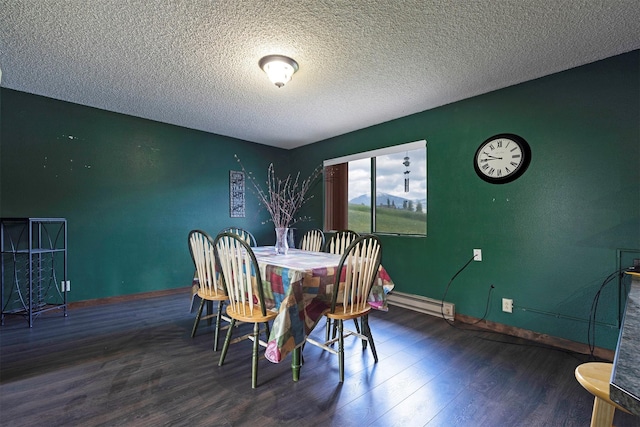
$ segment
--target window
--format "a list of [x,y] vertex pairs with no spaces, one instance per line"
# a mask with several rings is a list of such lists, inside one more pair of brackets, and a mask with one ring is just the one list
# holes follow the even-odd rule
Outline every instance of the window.
[[427,192],[426,187],[426,140],[415,142],[324,161],[325,193],[325,230],[351,229],[360,233],[368,233],[372,232],[393,234],[426,235]]

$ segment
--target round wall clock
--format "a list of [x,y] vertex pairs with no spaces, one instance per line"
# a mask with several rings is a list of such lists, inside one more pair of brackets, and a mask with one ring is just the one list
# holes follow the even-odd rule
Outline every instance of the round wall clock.
[[531,158],[531,150],[529,144],[521,137],[517,135],[504,133],[496,135],[489,138],[480,145],[475,154],[474,159],[474,168],[479,177],[487,182],[495,184],[502,184],[514,181],[524,173],[530,164]]

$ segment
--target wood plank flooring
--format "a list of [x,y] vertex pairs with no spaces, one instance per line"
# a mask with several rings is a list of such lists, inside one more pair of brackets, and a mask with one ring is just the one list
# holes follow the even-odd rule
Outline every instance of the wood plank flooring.
[[[213,353],[211,328],[202,323],[195,339],[189,338],[194,314],[189,312],[189,293],[71,309],[67,318],[56,312],[37,317],[31,330],[21,317],[8,317],[0,330],[0,425],[7,426],[294,426],[589,426],[593,398],[575,380],[573,370],[587,357],[540,346],[520,339],[484,332],[470,332],[450,327],[444,320],[392,306],[387,313],[374,312],[370,322],[380,361],[376,365],[369,350],[363,353],[360,342],[348,337],[344,384],[338,384],[338,358],[311,345],[306,346],[300,382],[292,382],[289,356],[283,363],[273,364],[263,359],[259,362],[258,389],[251,390],[250,341],[231,346],[224,367],[217,367],[219,352]],[[617,426],[640,426],[640,420],[617,410],[615,422]],[[323,323],[313,333],[320,337]]]

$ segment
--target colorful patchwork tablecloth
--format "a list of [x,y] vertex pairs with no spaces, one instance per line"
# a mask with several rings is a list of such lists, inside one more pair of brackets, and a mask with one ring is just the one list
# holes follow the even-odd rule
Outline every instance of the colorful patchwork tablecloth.
[[[294,349],[304,343],[307,335],[312,331],[329,307],[335,282],[335,276],[341,256],[322,252],[312,252],[295,249],[289,249],[288,255],[276,255],[274,247],[254,247],[253,250],[260,268],[267,308],[279,312],[273,323],[265,355],[270,362],[279,363]],[[385,269],[381,265],[369,297],[369,303],[374,309],[387,311],[386,295],[393,289],[394,285]],[[198,289],[198,278],[194,277],[193,291],[195,296]]]
[[[268,308],[278,310],[279,314],[274,321],[265,354],[266,358],[275,363],[282,361],[294,348],[303,344],[307,335],[311,332],[323,315],[329,308],[338,264],[341,257],[337,255],[319,252],[312,252],[290,249],[287,255],[276,255],[273,247],[259,247],[253,249],[259,264]],[[387,310],[386,294],[392,290],[394,285],[386,271],[381,265],[370,295],[370,304],[376,309]]]

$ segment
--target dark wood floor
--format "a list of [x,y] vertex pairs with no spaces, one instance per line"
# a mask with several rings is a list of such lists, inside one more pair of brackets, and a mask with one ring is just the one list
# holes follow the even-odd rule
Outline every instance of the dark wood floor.
[[[363,354],[360,343],[348,338],[345,383],[339,386],[336,357],[310,345],[304,350],[305,362],[299,383],[292,383],[289,357],[280,365],[260,360],[257,390],[250,388],[250,342],[245,341],[231,347],[224,367],[217,367],[219,354],[212,351],[212,331],[204,322],[195,339],[190,338],[193,315],[188,309],[188,293],[106,305],[72,309],[66,319],[59,313],[41,316],[30,330],[23,318],[10,317],[0,329],[0,425],[5,426],[61,425],[68,426],[246,426],[318,425],[329,426],[588,426],[593,398],[575,381],[573,370],[587,357],[537,346],[518,339],[487,333],[462,331],[448,325],[444,320],[396,307],[385,313],[375,312],[370,321],[380,360],[376,365],[369,351]],[[617,411],[616,426],[639,426],[640,420]]]

